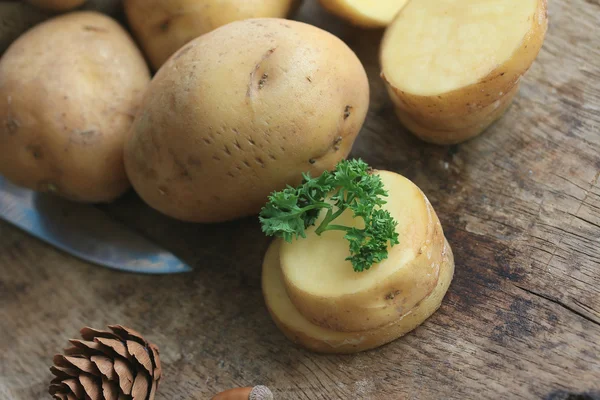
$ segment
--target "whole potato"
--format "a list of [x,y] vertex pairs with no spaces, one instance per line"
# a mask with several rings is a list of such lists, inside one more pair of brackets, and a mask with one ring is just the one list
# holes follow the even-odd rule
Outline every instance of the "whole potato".
[[149,87],[125,148],[125,162],[128,174],[135,189],[148,204],[162,212],[179,219],[198,222],[213,222],[229,220],[257,213],[271,191],[300,182],[302,171],[318,174],[327,169],[333,169],[339,160],[347,156],[366,116],[369,100],[369,87],[365,71],[355,54],[338,38],[314,26],[282,19],[251,19],[226,25],[196,39],[181,49],[159,70]]
[[144,50],[154,69],[158,69],[171,55],[189,41],[230,22],[252,18],[275,17],[287,17],[301,0],[142,0],[125,0],[124,7],[131,28]]
[[35,6],[45,9],[56,11],[65,11],[73,9],[80,6],[86,2],[86,0],[24,0],[27,2]]
[[49,18],[51,14],[24,3],[11,1],[0,1],[0,55],[7,49],[9,45],[28,29],[38,23]]
[[112,19],[96,12],[75,12],[51,19],[31,29],[12,44],[0,61],[0,173],[17,184],[41,191],[51,191],[70,199],[88,202],[110,201],[123,193],[129,186],[123,163],[123,148],[126,135],[150,77],[142,55],[126,32]]

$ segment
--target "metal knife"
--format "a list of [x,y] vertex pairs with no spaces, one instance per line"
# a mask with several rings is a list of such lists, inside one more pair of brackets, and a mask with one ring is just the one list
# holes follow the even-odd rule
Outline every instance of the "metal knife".
[[174,255],[132,231],[92,205],[73,203],[54,196],[39,193],[15,186],[0,175],[0,219],[3,219],[36,237],[71,255],[95,264],[124,271],[151,274],[165,274],[191,271],[191,268]]

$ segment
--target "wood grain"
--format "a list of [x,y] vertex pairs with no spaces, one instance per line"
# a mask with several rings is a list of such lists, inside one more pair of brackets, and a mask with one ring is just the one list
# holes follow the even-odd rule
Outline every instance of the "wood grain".
[[204,399],[231,387],[263,384],[272,388],[277,399],[568,399],[570,393],[587,393],[590,398],[600,398],[600,4],[594,0],[552,0],[549,6],[550,29],[541,55],[523,81],[519,97],[505,116],[480,137],[452,148],[427,145],[407,134],[397,121],[378,75],[377,53],[382,31],[361,31],[325,14],[313,1],[306,1],[298,18],[336,33],[356,51],[367,68],[372,88],[370,114],[353,152],[374,166],[400,172],[422,187],[437,211],[456,256],[456,276],[440,310],[421,327],[400,340],[376,350],[351,356],[326,356],[309,353],[290,344],[271,322],[262,301],[259,276],[262,255],[267,245],[254,218],[218,225],[191,225],[170,220],[149,209],[132,193],[105,209],[116,218],[175,252],[196,268],[188,275],[152,277],[125,274],[88,265],[49,247],[6,224],[0,224],[0,399],[45,399],[52,358],[84,324],[100,328],[112,322],[134,327],[160,346],[166,375],[158,398],[177,400]]

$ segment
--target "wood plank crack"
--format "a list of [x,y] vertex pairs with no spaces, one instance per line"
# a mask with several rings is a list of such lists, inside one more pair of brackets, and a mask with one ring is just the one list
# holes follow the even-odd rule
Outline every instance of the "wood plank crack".
[[[519,285],[517,284],[512,284],[516,287],[534,296],[544,299],[557,305],[572,313],[573,313],[582,318],[586,320],[599,326],[600,328],[600,320],[597,320],[593,317],[587,315],[579,311],[558,299],[548,295],[541,293],[535,291]],[[587,305],[586,308],[590,308]]]

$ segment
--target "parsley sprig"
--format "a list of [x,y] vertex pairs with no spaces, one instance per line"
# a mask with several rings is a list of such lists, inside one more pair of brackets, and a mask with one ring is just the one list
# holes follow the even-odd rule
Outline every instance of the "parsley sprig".
[[[391,246],[399,243],[398,234],[396,230],[397,223],[387,210],[379,208],[387,202],[383,199],[388,195],[379,176],[372,173],[371,169],[363,160],[341,160],[332,172],[326,171],[318,177],[312,179],[309,174],[303,174],[303,182],[297,187],[289,186],[281,191],[274,192],[268,197],[268,202],[262,209],[259,216],[263,231],[266,235],[280,237],[291,243],[294,238],[306,238],[306,228],[315,225],[322,210],[326,210],[326,214],[315,230],[316,235],[321,235],[324,231],[337,230],[346,232],[344,237],[349,243],[350,256],[346,259],[352,262],[354,270],[358,272],[370,269],[373,264],[380,262],[388,257],[388,241]],[[335,224],[335,220],[347,209],[352,210],[354,217],[364,219],[364,229]]]

